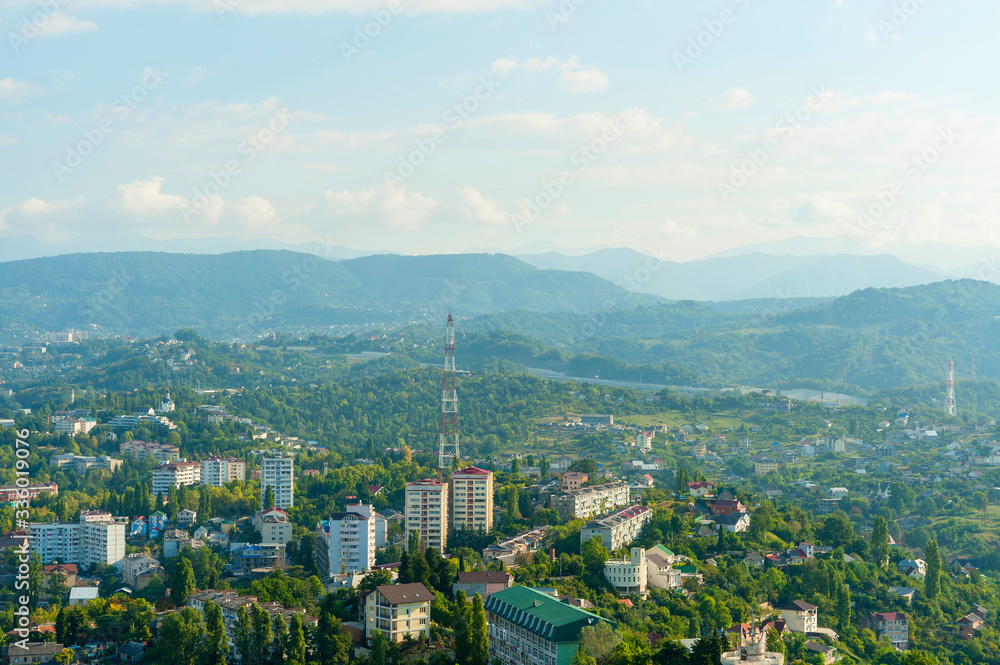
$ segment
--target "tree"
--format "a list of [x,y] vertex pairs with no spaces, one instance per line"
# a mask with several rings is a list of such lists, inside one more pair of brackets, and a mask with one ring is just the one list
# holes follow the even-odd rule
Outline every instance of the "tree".
[[721,665],[722,641],[717,632],[714,631],[707,636],[701,638],[693,644],[689,662],[693,665]]
[[845,583],[840,583],[837,588],[836,603],[836,610],[835,614],[837,621],[839,630],[843,633],[847,631],[851,625],[851,613],[852,615],[850,593],[848,588]]
[[675,492],[678,494],[683,494],[687,492],[687,484],[689,481],[689,476],[687,470],[681,467],[675,474]]
[[478,592],[473,597],[471,609],[471,618],[469,630],[469,649],[470,655],[469,662],[473,665],[487,665],[488,661],[489,639],[487,622],[482,598]]
[[183,607],[179,611],[166,614],[160,624],[158,630],[159,637],[158,648],[164,655],[158,660],[178,665],[199,665],[203,658],[204,653],[202,647],[205,635],[205,627],[200,613],[195,609],[188,607]]
[[884,567],[888,560],[889,537],[888,524],[886,519],[880,515],[875,517],[871,539],[871,550],[874,561],[879,568]]
[[381,631],[382,630],[375,630],[372,641],[370,661],[372,665],[387,665],[386,660],[386,651],[387,643]]
[[774,527],[776,515],[775,511],[772,505],[769,501],[764,501],[760,507],[752,514],[749,529],[749,534],[752,539],[759,542],[763,540],[766,536]]
[[61,665],[69,665],[76,660],[76,656],[75,652],[65,647],[60,653],[54,655],[53,660]]
[[230,650],[221,607],[210,600],[207,600],[204,607],[204,618],[206,633],[206,641],[205,648],[207,665],[225,665]]
[[275,493],[273,487],[269,484],[265,489],[263,496],[262,506],[261,510],[268,510],[275,507]]
[[597,665],[597,661],[592,657],[588,655],[585,647],[580,646],[570,665]]
[[509,484],[506,489],[505,522],[508,526],[518,521],[521,517],[518,502],[518,488],[512,484]]
[[598,464],[593,458],[584,458],[572,462],[568,468],[569,471],[573,471],[582,472],[588,474],[588,477],[592,477],[596,475],[598,471]]
[[470,652],[470,635],[471,609],[464,590],[459,589],[456,594],[455,606],[452,617],[452,626],[455,642],[456,662],[460,665],[467,665]]
[[924,580],[925,594],[927,598],[931,599],[936,597],[940,590],[941,558],[937,542],[936,540],[930,540],[927,544],[924,550],[926,563],[926,572]]
[[249,664],[252,660],[252,650],[253,646],[252,629],[250,615],[245,607],[241,606],[237,612],[237,619],[234,630],[234,647],[239,655],[240,662]]
[[386,569],[379,569],[371,572],[364,576],[360,582],[359,589],[361,592],[372,590],[379,586],[391,584],[393,580],[391,572]]
[[69,592],[66,582],[66,575],[61,572],[54,572],[49,579],[47,587],[47,593],[50,599],[61,604],[64,600],[65,595]]
[[302,619],[297,612],[292,618],[290,627],[288,647],[286,651],[287,661],[290,665],[305,665],[306,657],[306,644]]
[[827,517],[817,535],[822,539],[825,544],[835,547],[844,547],[852,543],[855,539],[855,535],[853,526],[846,516],[840,513],[835,513]]
[[265,665],[267,661],[267,654],[273,640],[273,634],[270,616],[260,605],[254,603],[250,609],[251,658],[250,665]]
[[334,615],[336,600],[333,594],[327,594],[322,601],[315,636],[316,646],[315,651],[319,665],[338,665],[347,663],[349,659],[351,646],[351,638],[343,631],[341,621]]
[[289,644],[289,631],[282,615],[276,614],[273,620],[273,637],[270,661],[271,665],[283,665],[287,660],[287,652]]
[[170,598],[179,607],[186,605],[187,597],[196,589],[196,583],[193,568],[189,559],[182,557],[178,557],[174,572],[174,578],[171,585]]
[[621,636],[614,632],[607,622],[601,621],[594,625],[584,627],[581,632],[580,643],[581,648],[585,650],[587,654],[595,659],[602,661],[611,655],[621,642]]
[[582,545],[581,552],[586,572],[594,576],[599,576],[603,574],[605,564],[608,558],[608,551],[605,549],[602,538],[595,536]]

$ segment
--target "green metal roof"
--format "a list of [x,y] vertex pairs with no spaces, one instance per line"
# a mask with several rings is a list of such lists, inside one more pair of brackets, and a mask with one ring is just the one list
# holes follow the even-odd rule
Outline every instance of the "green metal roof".
[[668,556],[674,556],[673,552],[662,544],[657,544],[650,549],[658,550],[662,554]]
[[614,623],[595,614],[568,604],[551,595],[545,594],[527,587],[518,585],[491,594],[486,603],[485,609],[546,640],[554,643],[575,642],[579,640],[582,629],[587,626],[591,626],[603,621],[615,627]]

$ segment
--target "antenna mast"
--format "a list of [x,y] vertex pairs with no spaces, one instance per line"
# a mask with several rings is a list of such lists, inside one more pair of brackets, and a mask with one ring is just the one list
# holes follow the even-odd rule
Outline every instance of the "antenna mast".
[[445,357],[443,377],[442,409],[441,413],[438,464],[439,481],[443,476],[444,470],[451,466],[451,460],[459,457],[458,402],[456,386],[455,351],[453,320],[452,316],[449,312],[447,322],[445,348]]
[[947,399],[947,410],[948,414],[953,416],[957,415],[957,410],[955,402],[954,381],[954,364],[953,360],[949,360],[948,376]]

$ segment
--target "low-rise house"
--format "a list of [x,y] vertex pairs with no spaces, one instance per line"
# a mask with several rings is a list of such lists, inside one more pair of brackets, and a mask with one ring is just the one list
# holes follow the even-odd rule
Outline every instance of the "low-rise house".
[[143,660],[146,645],[141,642],[130,641],[120,646],[116,652],[119,658],[122,663],[137,663]]
[[737,533],[745,531],[750,527],[750,516],[746,513],[736,513],[734,514],[721,515],[716,518],[716,523],[719,529],[724,529],[729,532],[733,533]]
[[197,512],[189,509],[181,509],[176,516],[176,521],[179,526],[184,527],[189,527],[195,523],[197,519]]
[[57,642],[27,642],[23,648],[12,643],[3,647],[1,663],[5,665],[36,665],[54,662],[54,657],[63,651],[64,645]]
[[383,585],[369,592],[363,599],[366,644],[370,644],[376,631],[381,632],[387,642],[402,642],[407,636],[413,639],[428,638],[430,634],[430,607],[435,595],[420,583]]
[[645,551],[647,578],[647,586],[664,589],[677,588],[681,586],[681,571],[672,566],[679,559],[672,551],[662,545],[657,545]]
[[472,571],[468,572],[458,572],[457,580],[452,586],[453,596],[460,590],[464,591],[468,598],[472,598],[474,594],[479,593],[484,600],[492,593],[508,588],[513,584],[514,579],[511,574],[503,571],[495,572],[487,572]]
[[903,559],[897,565],[898,569],[902,574],[915,579],[923,579],[926,574],[926,562],[922,559]]
[[710,509],[712,514],[715,516],[726,515],[737,513],[746,513],[747,511],[745,506],[738,500],[724,500],[720,498],[720,499],[713,502]]
[[71,606],[80,606],[85,605],[92,600],[96,600],[99,596],[99,589],[96,587],[73,587],[70,591],[68,604]]
[[916,588],[907,587],[889,586],[888,592],[906,600],[908,603],[912,603],[916,593]]
[[43,576],[42,589],[47,591],[51,579],[53,575],[60,574],[64,575],[64,583],[67,588],[71,588],[75,586],[77,581],[77,577],[79,572],[76,564],[54,564],[43,566]]
[[687,485],[688,491],[691,496],[697,498],[713,495],[715,490],[715,484],[711,482],[688,482]]
[[884,613],[874,613],[863,618],[862,623],[862,628],[868,628],[880,637],[885,636],[895,648],[905,651],[908,647],[908,618],[905,614],[897,612],[888,612]]
[[819,655],[825,665],[828,665],[838,660],[838,652],[836,647],[830,646],[810,640],[805,642],[804,648],[807,652]]
[[818,625],[818,607],[801,600],[795,600],[780,608],[782,620],[785,621],[788,627],[792,632],[803,633],[812,633],[817,631]]

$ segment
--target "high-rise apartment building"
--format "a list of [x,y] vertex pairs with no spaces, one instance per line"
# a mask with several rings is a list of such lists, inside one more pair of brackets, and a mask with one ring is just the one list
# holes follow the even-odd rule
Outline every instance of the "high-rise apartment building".
[[110,513],[105,511],[83,511],[79,523],[29,523],[29,540],[31,549],[38,553],[43,564],[48,564],[54,561],[66,564],[70,563],[85,567],[98,563],[116,564],[125,557],[125,523],[115,521]]
[[213,456],[200,461],[201,473],[200,484],[221,487],[231,481],[245,481],[245,462],[234,457],[224,458]]
[[261,495],[262,501],[267,487],[272,487],[275,496],[274,506],[260,506],[264,509],[274,507],[285,510],[293,505],[294,501],[293,494],[294,487],[293,472],[294,457],[263,457],[261,464]]
[[490,471],[475,467],[469,467],[452,473],[452,509],[450,515],[450,523],[453,529],[465,529],[489,532],[493,526],[493,475]]
[[320,521],[317,526],[316,560],[322,576],[371,570],[375,564],[378,513],[371,510],[371,506],[359,505],[350,505],[344,513],[332,514],[328,520]]
[[449,518],[449,500],[447,483],[431,479],[409,482],[406,487],[405,526],[407,534],[418,532],[422,544],[437,549],[443,554],[446,547]]

